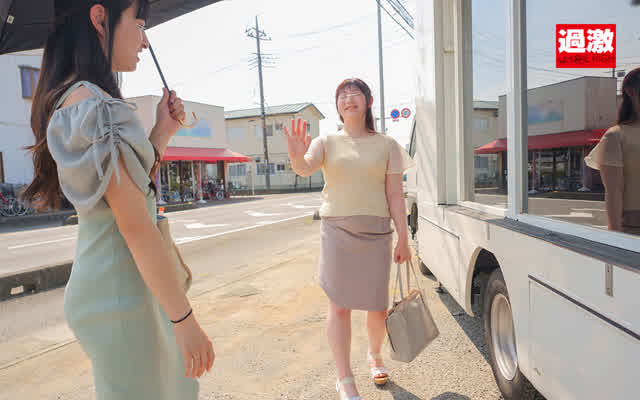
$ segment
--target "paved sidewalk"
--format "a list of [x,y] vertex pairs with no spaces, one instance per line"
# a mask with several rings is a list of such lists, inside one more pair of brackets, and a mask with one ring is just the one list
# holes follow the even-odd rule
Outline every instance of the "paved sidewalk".
[[[335,370],[326,337],[327,298],[316,282],[316,268],[319,252],[319,224],[310,217],[271,228],[265,235],[276,237],[286,231],[295,231],[298,236],[283,247],[274,248],[269,256],[239,260],[234,254],[247,239],[244,232],[212,239],[206,243],[207,253],[196,259],[189,256],[198,269],[204,263],[230,263],[229,273],[199,274],[190,295],[196,316],[213,341],[217,356],[213,372],[200,379],[201,400],[301,399],[320,400],[337,399],[335,391]],[[422,283],[435,319],[442,335],[410,365],[387,360],[393,380],[381,390],[371,383],[366,360],[367,344],[364,312],[353,312],[352,362],[356,379],[364,399],[399,400],[435,399],[440,400],[497,400],[501,398],[487,362],[481,321],[467,316],[448,295],[436,293],[433,289],[435,282],[429,278],[423,278]],[[35,331],[29,336],[0,343],[0,400],[21,398],[30,399],[93,400],[91,365],[64,323],[56,327]],[[51,301],[61,306],[60,293],[46,292]],[[383,348],[383,355],[387,357],[389,348]]]

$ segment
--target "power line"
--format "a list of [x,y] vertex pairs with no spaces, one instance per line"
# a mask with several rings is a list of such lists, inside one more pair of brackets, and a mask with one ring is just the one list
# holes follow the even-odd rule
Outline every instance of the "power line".
[[381,0],[376,0],[380,8],[382,8],[396,24],[402,28],[411,38],[415,40],[414,36],[390,13],[381,3]]
[[404,6],[404,5],[397,0],[386,0],[391,6],[401,17],[409,27],[413,30],[415,29],[413,17]]

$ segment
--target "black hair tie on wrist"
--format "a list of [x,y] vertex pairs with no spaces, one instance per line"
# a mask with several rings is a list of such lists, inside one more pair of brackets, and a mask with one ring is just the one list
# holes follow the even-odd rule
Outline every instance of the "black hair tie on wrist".
[[188,313],[185,316],[178,320],[170,320],[173,324],[177,324],[185,320],[191,315],[193,310],[191,308]]

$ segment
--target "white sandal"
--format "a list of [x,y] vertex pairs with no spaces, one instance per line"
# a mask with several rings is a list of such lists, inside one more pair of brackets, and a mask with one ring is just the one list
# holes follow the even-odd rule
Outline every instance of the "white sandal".
[[[370,368],[371,376],[373,380],[376,385],[384,385],[388,382],[389,376],[389,370],[384,366],[377,367],[375,366]],[[368,359],[370,363],[376,360],[382,360],[381,354],[374,354],[368,353]]]
[[341,400],[361,400],[361,396],[356,396],[348,397],[344,389],[344,385],[347,384],[355,384],[354,378],[351,375],[350,377],[346,377],[340,380],[340,378],[336,383],[336,389],[339,395],[340,399]]

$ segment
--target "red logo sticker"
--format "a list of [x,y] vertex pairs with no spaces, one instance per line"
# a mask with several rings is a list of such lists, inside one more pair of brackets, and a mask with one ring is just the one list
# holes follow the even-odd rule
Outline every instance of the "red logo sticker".
[[556,68],[616,68],[616,24],[556,24]]

